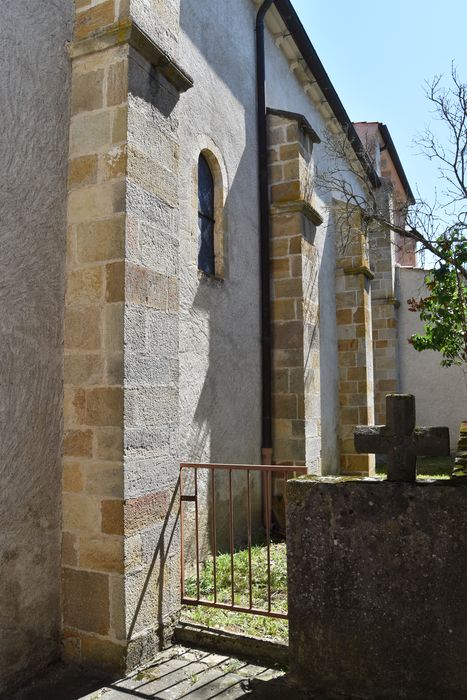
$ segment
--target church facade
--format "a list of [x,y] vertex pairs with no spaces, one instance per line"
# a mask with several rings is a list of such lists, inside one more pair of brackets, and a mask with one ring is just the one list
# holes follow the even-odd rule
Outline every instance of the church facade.
[[[358,425],[383,420],[383,395],[398,389],[396,263],[394,245],[382,237],[372,247],[359,236],[339,248],[335,197],[314,185],[314,173],[326,171],[329,161],[322,143],[327,133],[348,133],[354,163],[366,174],[369,188],[412,195],[387,129],[377,127],[386,166],[363,157],[359,138],[370,126],[352,125],[289,0],[275,0],[266,15],[264,24],[266,213],[260,183],[261,134],[258,130],[257,15],[262,3],[249,0],[67,0],[45,10],[38,0],[27,10],[8,8],[5,26],[12,75],[0,78],[0,96],[8,117],[3,140],[11,177],[1,199],[4,263],[0,328],[4,345],[0,431],[5,447],[1,553],[6,582],[0,598],[0,686],[14,682],[26,666],[31,673],[59,656],[90,666],[125,671],[147,661],[170,639],[180,609],[177,483],[181,461],[254,464],[267,463],[306,465],[311,474],[374,473],[372,456],[354,454],[352,431]],[[266,254],[259,242],[267,220]]]

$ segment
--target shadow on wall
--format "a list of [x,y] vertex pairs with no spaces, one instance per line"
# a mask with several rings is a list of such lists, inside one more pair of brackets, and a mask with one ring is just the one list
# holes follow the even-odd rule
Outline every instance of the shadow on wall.
[[[259,250],[256,221],[252,221],[247,232],[236,226],[245,196],[245,184],[252,181],[251,163],[244,153],[224,204],[224,279],[204,276],[193,265],[188,274],[195,278],[196,291],[182,319],[189,346],[186,351],[185,373],[189,365],[194,377],[185,376],[184,381],[189,382],[196,404],[185,445],[186,454],[195,462],[207,461],[216,464],[242,463],[255,465],[259,460],[261,434],[260,425],[260,385]],[[200,510],[200,550],[202,554],[212,552],[213,488],[215,496],[217,545],[219,551],[227,551],[229,544],[228,517],[228,471],[216,471],[214,482],[206,471],[200,472],[198,491]],[[236,534],[234,540],[236,548],[246,543],[246,481],[244,473],[234,473],[232,480],[233,505]],[[251,475],[253,518],[256,530],[261,526],[261,503],[259,477]],[[248,134],[245,152],[254,147],[254,135]],[[193,523],[194,512],[187,506],[187,521]]]
[[252,111],[256,109],[255,75],[256,71],[255,33],[256,10],[251,3],[242,3],[241,12],[235,3],[216,0],[205,0],[201,3],[197,0],[180,0],[180,25],[182,30],[199,50],[212,70],[216,72],[216,77],[228,87],[232,95],[243,105],[251,105]]
[[320,391],[321,439],[321,466],[323,475],[339,473],[340,458],[338,441],[339,427],[339,410],[338,401],[339,381],[338,342],[336,329],[335,274],[336,246],[336,233],[335,220],[331,210],[329,211],[318,280],[319,297]]
[[[182,354],[186,357],[184,382],[193,385],[192,396],[196,406],[185,442],[183,458],[219,462],[256,463],[260,457],[261,398],[260,371],[260,297],[256,146],[255,57],[254,8],[248,11],[247,24],[252,27],[250,41],[239,50],[236,30],[245,34],[245,13],[239,12],[228,3],[220,3],[216,0],[181,0],[180,27],[197,48],[229,96],[239,105],[250,105],[250,109],[242,109],[243,123],[233,120],[227,106],[212,103],[212,99],[220,97],[208,82],[199,98],[201,116],[185,118],[184,128],[191,136],[190,148],[196,143],[202,131],[211,134],[223,157],[234,139],[242,147],[235,173],[225,185],[226,189],[224,208],[224,250],[225,270],[223,279],[205,278],[197,279],[197,262],[192,255],[182,283],[182,322],[185,339]],[[183,233],[197,240],[197,218],[190,214],[189,230]],[[212,35],[224,31],[222,42],[212,41]],[[229,161],[237,162],[237,153],[229,151]],[[190,99],[196,99],[197,81]],[[198,378],[204,373],[202,387]],[[232,137],[229,126],[236,132]]]
[[[193,253],[186,270],[182,270],[182,345],[181,350],[182,398],[182,431],[185,424],[183,459],[199,462],[256,464],[260,459],[261,423],[260,344],[260,310],[259,243],[257,213],[256,120],[255,96],[254,9],[240,13],[228,3],[207,0],[201,4],[196,0],[181,0],[181,27],[215,75],[207,82],[198,106],[203,116],[202,123],[196,123],[196,118],[186,120],[186,131],[193,130],[191,142],[196,143],[205,127],[220,149],[231,149],[225,160],[230,163],[239,161],[228,187],[224,204],[224,253],[225,267],[223,279],[200,277]],[[201,542],[200,550],[207,552],[211,550],[212,482],[204,475],[199,484]],[[225,472],[216,476],[215,491],[219,549],[227,546],[228,476]],[[244,475],[235,474],[233,480],[235,518],[246,522],[246,484]],[[222,91],[237,105],[242,105],[243,122],[235,121],[221,98]],[[247,36],[245,26],[251,27],[250,38],[238,49],[237,36]],[[190,222],[190,229],[182,233],[193,241],[198,235]],[[259,522],[260,498],[255,494],[255,519]],[[245,536],[239,534],[234,540],[239,547],[245,540]],[[219,80],[220,93],[213,91],[211,82]],[[211,39],[223,31],[221,43]],[[235,144],[241,145],[242,153],[235,153]],[[183,403],[193,401],[193,407],[185,407]],[[235,133],[232,138],[229,133],[230,126]]]
[[179,536],[179,482],[173,492],[151,562],[146,574],[146,578],[144,583],[131,621],[129,625],[127,636],[131,639],[138,622],[138,618],[145,601],[146,595],[153,596],[153,591],[157,589],[157,633],[159,637],[159,648],[163,649],[171,642],[170,637],[166,638],[167,634],[171,635],[172,631],[171,626],[167,627],[167,616],[164,606],[164,601],[172,599],[168,593],[167,586],[173,586],[174,577],[166,572],[170,559],[179,559],[172,554],[179,551],[176,541]]
[[156,68],[145,60],[135,49],[130,48],[130,69],[131,73],[129,81],[131,88],[131,93],[133,97],[138,97],[148,104],[152,104],[162,116],[168,119],[171,117],[173,112],[179,101],[180,93],[172,87]]

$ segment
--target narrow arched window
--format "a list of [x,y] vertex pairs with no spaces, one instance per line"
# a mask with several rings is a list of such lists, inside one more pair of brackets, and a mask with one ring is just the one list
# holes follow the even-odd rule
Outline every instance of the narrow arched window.
[[214,179],[209,164],[204,156],[200,155],[198,163],[198,233],[199,237],[198,242],[198,269],[208,275],[215,275],[214,231],[215,224],[214,211]]

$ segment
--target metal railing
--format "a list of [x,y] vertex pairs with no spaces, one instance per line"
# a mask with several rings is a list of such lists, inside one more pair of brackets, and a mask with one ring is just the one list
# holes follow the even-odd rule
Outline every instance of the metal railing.
[[[272,610],[271,565],[271,540],[273,481],[275,490],[281,481],[282,487],[285,513],[285,483],[291,476],[307,474],[306,468],[294,466],[268,466],[182,463],[180,467],[180,518],[181,540],[181,603],[187,605],[200,605],[232,611],[279,618],[287,618],[287,611]],[[266,553],[266,576],[267,604],[265,608],[255,606],[253,591],[252,548],[254,538],[259,532],[253,532],[252,519],[252,486],[254,475],[259,475],[261,480],[263,523]],[[248,560],[248,589],[247,604],[237,604],[235,593],[235,568],[234,563],[235,547],[233,474],[242,472],[246,475],[238,495],[238,476],[236,485],[237,495],[246,499],[246,545]],[[224,475],[222,481],[227,490],[228,510],[227,514],[228,528],[228,553],[230,557],[230,602],[218,601],[217,563],[218,553],[216,491],[221,471]],[[201,597],[200,584],[200,569],[202,564],[200,550],[200,525],[199,521],[200,509],[200,472],[205,472],[206,504],[210,510],[209,517],[210,523],[207,527],[210,538],[210,553],[206,557],[212,559],[213,599],[209,600]],[[186,595],[185,548],[186,541],[184,507],[188,503],[194,503],[194,538],[195,596],[190,597]],[[190,481],[191,493],[185,493],[185,485]]]

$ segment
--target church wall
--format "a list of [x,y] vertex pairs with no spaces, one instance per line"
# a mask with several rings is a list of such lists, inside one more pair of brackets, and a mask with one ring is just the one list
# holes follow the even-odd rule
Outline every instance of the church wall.
[[455,451],[459,434],[459,428],[466,415],[466,399],[467,393],[465,377],[460,367],[440,367],[441,355],[433,351],[417,352],[407,341],[413,333],[421,332],[423,327],[418,314],[409,311],[407,300],[413,297],[418,299],[428,294],[423,280],[427,272],[421,268],[396,268],[397,295],[401,303],[398,313],[398,349],[401,392],[415,394],[416,402],[417,424],[430,426],[444,425],[449,427],[451,451]]
[[[261,464],[261,376],[259,250],[257,185],[254,7],[248,2],[231,3],[208,0],[201,4],[195,0],[185,0],[181,5],[181,36],[179,53],[194,79],[194,88],[182,96],[177,112],[180,125],[180,380],[180,455],[182,460],[199,462]],[[216,208],[216,220],[221,219],[222,231],[214,277],[208,278],[198,270],[198,216],[197,171],[200,152],[206,156],[216,180],[216,199],[223,200],[223,212]],[[216,477],[217,547],[228,548],[227,472]],[[209,552],[211,543],[208,502],[211,486],[201,472],[199,487],[201,506],[201,552]],[[246,481],[243,473],[233,477],[235,495],[234,512],[243,522],[246,506]],[[259,481],[253,481],[253,522],[260,525]],[[245,542],[246,529],[243,523],[234,529],[236,546]],[[191,532],[188,507],[187,537]],[[191,548],[186,554],[189,564]]]
[[60,603],[60,548],[64,282],[66,235],[66,180],[70,69],[65,43],[71,38],[73,2],[48,3],[45,13],[43,0],[25,2],[1,2],[1,28],[3,56],[9,67],[0,73],[0,102],[2,106],[2,125],[0,136],[3,170],[0,209],[0,334],[2,353],[0,368],[0,441],[2,445],[0,516],[0,695],[7,686],[23,682],[59,655]]
[[[259,459],[260,407],[259,268],[256,189],[256,115],[254,31],[255,9],[250,1],[239,3],[232,9],[229,3],[212,1],[202,5],[194,0],[181,3],[182,37],[178,52],[194,77],[195,88],[182,96],[176,112],[180,117],[180,200],[181,204],[180,227],[181,315],[180,338],[180,401],[181,451],[184,460],[254,462]],[[309,435],[307,461],[314,464],[322,460],[322,469],[329,473],[338,470],[338,368],[335,292],[335,243],[333,226],[328,221],[328,195],[315,191],[314,202],[325,222],[317,228],[315,244],[319,266],[320,317],[322,326],[320,374],[321,400],[315,403],[313,419],[320,429],[322,435]],[[209,149],[218,160],[225,177],[226,196],[225,215],[225,274],[223,280],[200,279],[197,270],[197,238],[195,176],[197,158],[201,149]],[[324,135],[326,123],[291,71],[285,56],[267,31],[266,49],[268,106],[304,114],[318,133]],[[317,145],[313,156],[318,167],[325,167],[324,150]]]
[[[178,476],[178,125],[173,113],[179,98],[178,87],[185,90],[191,82],[173,63],[160,65],[161,48],[158,44],[163,25],[160,21],[151,37],[152,27],[140,27],[130,18],[128,2],[106,2],[78,7],[72,47],[73,67],[68,210],[69,232],[65,360],[65,423],[67,430],[64,458],[63,619],[64,655],[70,660],[118,673],[144,663],[169,642],[180,605],[176,483]],[[162,19],[164,8],[175,4],[159,2]]]
[[70,47],[72,62],[71,108],[69,148],[67,272],[64,353],[65,357],[64,388],[62,591],[63,656],[67,660],[111,670],[124,668],[126,633],[123,617],[124,568],[123,507],[123,362],[124,270],[127,152],[128,46],[124,43],[100,49],[99,40],[92,35],[100,29],[103,34],[119,17],[119,7],[112,2],[77,7],[73,43]]
[[313,207],[310,189],[310,175],[313,163],[312,157],[314,134],[289,113],[279,112],[268,115],[269,167],[271,190],[271,242],[270,247],[272,291],[271,313],[272,317],[273,414],[273,454],[275,464],[306,465],[311,473],[320,473],[319,362],[318,287],[317,281],[319,269],[315,245],[316,225],[320,225],[321,219]]
[[[181,30],[180,55],[192,74],[195,86],[181,98],[177,114],[180,124],[180,315],[180,414],[181,458],[189,460],[215,462],[260,463],[261,407],[259,253],[257,194],[254,23],[254,7],[248,2],[232,3],[213,1],[185,0],[181,6]],[[220,172],[224,194],[224,269],[214,278],[207,278],[198,272],[197,165],[200,152],[205,150]]]
[[127,211],[124,336],[125,342],[124,382],[125,398],[124,416],[125,566],[125,623],[129,647],[127,666],[132,668],[150,660],[158,650],[169,642],[180,605],[179,580],[178,478],[179,474],[178,421],[179,364],[178,359],[179,315],[178,167],[179,139],[175,110],[179,97],[178,91],[137,52],[131,49],[129,68]]
[[[373,275],[369,268],[368,249],[367,241],[363,235],[355,232],[344,249],[340,250],[337,258],[336,281],[336,296],[338,335],[340,423],[339,428],[341,473],[370,475],[374,473],[375,459],[373,455],[355,453],[353,433],[356,425],[374,425],[374,392],[371,287]],[[336,209],[336,217],[339,213]]]
[[[331,216],[332,200],[329,192],[320,191],[319,187],[315,187],[313,193],[313,204],[323,219],[323,223],[316,228],[315,244],[318,266],[319,312],[319,337],[320,401],[316,406],[316,418],[320,427],[319,440],[313,439],[307,455],[307,463],[321,459],[321,469],[323,473],[337,473],[339,469],[339,397],[338,390],[339,364],[336,316],[336,282],[335,277],[336,247],[339,243],[339,233]],[[326,135],[327,125],[324,118],[304,91],[303,87],[294,75],[284,54],[275,44],[272,37],[268,32],[266,41],[267,61],[267,102],[269,107],[303,114],[323,141]],[[316,170],[325,170],[327,166],[327,157],[323,144],[317,144],[313,151],[313,159]],[[361,191],[356,180],[353,184],[355,191]]]
[[[386,394],[398,392],[399,388],[399,375],[397,359],[397,352],[398,340],[397,336],[398,314],[400,299],[396,299],[395,283],[396,261],[398,254],[397,246],[393,235],[375,226],[370,232],[370,267],[375,276],[371,284],[372,298],[372,318],[374,373],[375,420],[377,424],[385,424],[386,418]],[[382,206],[389,207],[389,198],[391,194],[391,188],[387,180],[383,180],[383,185],[378,195]]]

